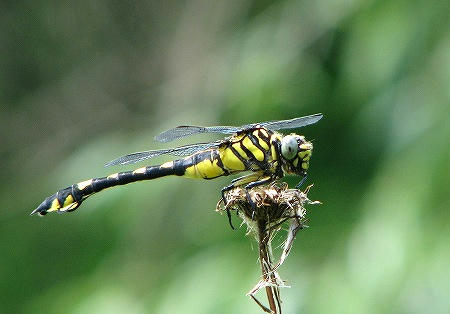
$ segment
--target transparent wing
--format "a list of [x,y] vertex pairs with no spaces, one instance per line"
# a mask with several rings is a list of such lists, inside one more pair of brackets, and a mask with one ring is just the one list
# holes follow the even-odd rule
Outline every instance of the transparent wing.
[[196,134],[205,133],[214,133],[229,134],[233,134],[241,130],[241,128],[233,126],[214,126],[210,127],[196,126],[178,126],[178,127],[165,131],[154,137],[156,141],[163,142],[169,142],[174,140],[180,138]]
[[320,113],[307,116],[295,118],[287,120],[271,121],[259,123],[259,125],[260,125],[271,130],[289,129],[293,129],[302,127],[313,124],[319,121],[323,116],[323,114]]
[[106,167],[117,165],[125,165],[135,163],[155,157],[167,154],[178,156],[187,156],[203,150],[217,147],[224,141],[214,141],[216,142],[202,143],[196,144],[183,146],[175,148],[168,149],[152,150],[134,153],[123,156],[113,160],[105,164]]
[[169,142],[179,138],[202,133],[212,133],[231,134],[256,127],[258,125],[272,130],[289,129],[293,129],[313,124],[319,121],[324,116],[320,113],[311,115],[287,120],[269,121],[244,125],[239,127],[233,126],[214,126],[210,127],[196,126],[180,126],[163,132],[155,137],[155,140],[162,142]]

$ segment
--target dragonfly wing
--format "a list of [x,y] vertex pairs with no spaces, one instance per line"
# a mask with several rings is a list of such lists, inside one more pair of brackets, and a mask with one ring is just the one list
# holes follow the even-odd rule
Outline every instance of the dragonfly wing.
[[216,142],[194,144],[168,149],[152,150],[134,153],[123,156],[113,160],[105,164],[106,167],[117,165],[125,165],[135,163],[149,159],[155,157],[167,154],[178,156],[187,156],[203,150],[219,146],[222,141],[214,141]]
[[237,131],[234,132],[246,131],[244,130],[252,129],[258,127],[263,127],[274,131],[282,129],[293,129],[302,127],[313,124],[319,121],[323,116],[323,114],[320,113],[316,114],[285,120],[268,121],[264,122],[256,123],[249,124],[233,128]]
[[323,114],[320,113],[311,115],[287,120],[271,121],[259,123],[259,125],[271,130],[289,129],[293,129],[302,127],[313,124],[319,121],[323,116]]
[[152,150],[148,151],[138,152],[119,157],[106,163],[105,166],[106,167],[117,165],[125,165],[139,162],[148,159],[165,154],[169,154],[171,150]]
[[196,134],[205,133],[215,133],[228,134],[232,134],[240,130],[240,128],[232,126],[214,126],[210,127],[196,126],[178,126],[178,127],[165,131],[154,137],[156,141],[163,142],[168,142],[184,137]]
[[160,142],[169,142],[184,137],[202,133],[211,133],[232,134],[254,128],[260,126],[273,130],[288,129],[293,129],[313,124],[320,120],[323,115],[319,113],[317,114],[286,120],[271,121],[249,124],[237,127],[235,126],[213,126],[209,127],[199,126],[180,126],[163,132],[156,136],[154,139]]
[[174,148],[170,153],[171,155],[180,156],[188,156],[198,152],[201,151],[213,148],[216,148],[225,141],[221,140],[220,141],[216,141],[207,143],[202,143],[190,145],[183,146],[178,148]]

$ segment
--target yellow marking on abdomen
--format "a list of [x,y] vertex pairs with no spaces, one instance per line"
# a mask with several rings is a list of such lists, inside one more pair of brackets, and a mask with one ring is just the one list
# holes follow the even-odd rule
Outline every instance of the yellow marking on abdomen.
[[64,201],[63,207],[59,209],[59,210],[64,212],[70,210],[78,205],[74,200],[73,196],[69,194]]
[[309,166],[309,163],[307,162],[303,162],[302,164],[302,168],[305,170],[307,170]]
[[161,165],[160,167],[163,168],[169,168],[173,167],[174,163],[173,161],[168,161],[170,162],[167,162]]
[[224,172],[217,164],[218,160],[214,160],[212,163],[210,159],[206,159],[194,165],[187,168],[186,168],[184,176],[191,178],[199,178],[208,179],[215,178],[224,174]]
[[184,176],[190,178],[198,178],[195,166],[194,164],[193,166],[187,167],[185,170]]
[[227,170],[234,171],[241,171],[245,170],[245,166],[243,162],[233,153],[231,149],[227,148],[220,150],[220,157],[224,166]]
[[85,189],[86,187],[92,184],[93,180],[94,179],[88,179],[90,180],[83,181],[78,183],[77,186],[78,189],[81,190]]
[[118,173],[115,173],[110,175],[106,178],[111,179],[118,179]]
[[205,178],[214,178],[220,176],[224,174],[224,172],[218,165],[218,160],[214,160],[212,163],[210,160],[205,160],[197,164],[197,169],[200,174]]
[[64,201],[63,207],[65,207],[73,203],[74,201],[74,200],[71,194],[69,194]]
[[146,167],[141,167],[143,168],[139,168],[133,171],[133,174],[144,174],[146,171]]
[[61,207],[57,198],[55,198],[52,202],[52,203],[50,207],[47,211],[47,212],[51,212],[56,211]]
[[64,207],[59,210],[65,212],[68,211],[69,211],[79,205],[77,204],[79,203],[74,202],[76,203],[69,204],[69,205]]
[[245,137],[243,141],[242,142],[245,147],[253,154],[258,161],[263,161],[264,159],[264,154],[259,148],[254,145],[248,137]]

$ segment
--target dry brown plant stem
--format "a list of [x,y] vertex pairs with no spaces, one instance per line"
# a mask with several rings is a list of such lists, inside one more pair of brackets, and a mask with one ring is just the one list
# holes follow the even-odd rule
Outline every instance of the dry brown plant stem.
[[[259,253],[259,257],[262,273],[263,280],[270,283],[273,279],[271,275],[271,269],[269,269],[271,264],[270,254],[270,250],[267,245],[268,240],[267,242],[266,225],[264,221],[263,223],[259,223]],[[267,297],[271,312],[277,314],[277,307],[275,303],[274,296],[274,286],[266,286],[265,288]],[[277,298],[278,305],[280,305],[278,300]],[[281,307],[280,312],[281,314]]]

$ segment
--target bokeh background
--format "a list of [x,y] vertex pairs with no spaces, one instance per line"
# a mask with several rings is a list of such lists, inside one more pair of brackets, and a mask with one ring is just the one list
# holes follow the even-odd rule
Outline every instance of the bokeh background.
[[[44,1],[1,1],[0,6],[0,304],[1,313],[260,313],[258,306],[244,294],[259,280],[256,244],[245,235],[245,226],[232,232],[225,216],[214,211],[221,187],[229,182],[230,177],[207,181],[167,178],[110,189],[88,199],[78,211],[65,215],[27,216],[44,198],[69,184],[133,167],[103,168],[104,162],[131,152],[170,146],[153,142],[153,135],[180,124],[229,125],[295,117],[320,112],[325,116],[318,124],[298,130],[314,141],[315,148],[307,183],[315,183],[309,198],[321,200],[324,205],[308,207],[309,228],[299,233],[293,251],[279,272],[292,288],[282,290],[284,313],[447,313],[450,307],[449,238],[450,41],[448,15],[448,1],[408,0],[201,1],[77,1],[72,2]],[[213,136],[199,136],[175,143],[180,144],[218,138]],[[292,185],[298,178],[285,179]]]

